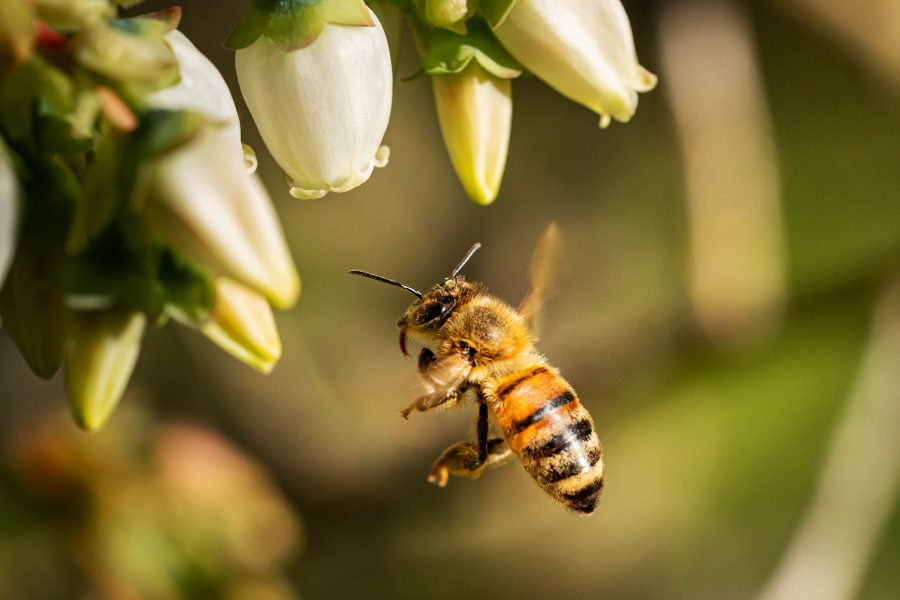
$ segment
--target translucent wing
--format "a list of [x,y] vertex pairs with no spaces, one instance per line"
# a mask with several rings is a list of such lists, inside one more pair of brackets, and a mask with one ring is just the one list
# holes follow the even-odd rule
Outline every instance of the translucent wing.
[[549,294],[555,286],[560,258],[560,235],[558,225],[553,221],[545,230],[533,253],[529,269],[530,289],[516,310],[533,326],[535,318],[542,308]]

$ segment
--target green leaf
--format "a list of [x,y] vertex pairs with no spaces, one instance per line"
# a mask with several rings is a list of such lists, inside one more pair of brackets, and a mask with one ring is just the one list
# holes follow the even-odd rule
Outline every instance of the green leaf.
[[235,50],[241,49],[249,46],[257,40],[263,31],[265,23],[265,14],[251,6],[236,25],[224,43],[224,47],[228,49]]
[[363,0],[254,0],[251,6],[226,40],[225,47],[232,49],[238,49],[250,46],[261,34],[282,51],[296,51],[314,42],[327,23],[351,26],[372,26],[373,24],[367,8]]
[[266,14],[263,34],[274,46],[283,51],[292,51],[300,49],[314,42],[325,26],[325,22],[322,16],[315,6],[296,8],[284,6],[281,10],[274,10]]
[[76,205],[71,227],[67,235],[66,249],[71,255],[81,251],[103,231],[112,220],[120,206],[123,199],[129,196],[128,189],[133,183],[133,173],[125,173],[122,164],[125,151],[125,142],[122,135],[110,131],[100,139],[93,157],[86,170],[82,191]]
[[162,256],[159,267],[158,277],[164,291],[164,310],[167,315],[181,322],[188,322],[197,326],[208,318],[212,310],[215,298],[215,293],[212,281],[207,275],[168,249]]
[[139,201],[135,194],[140,191],[139,174],[142,165],[178,148],[192,139],[206,121],[202,115],[184,111],[152,110],[142,115],[138,128],[129,135],[109,131],[100,139],[94,156],[85,173],[83,190],[77,202],[71,228],[67,236],[66,248],[69,253],[79,253],[93,240],[102,234],[124,208]]
[[37,93],[38,81],[35,72],[34,61],[30,61],[0,78],[0,128],[7,140],[27,146],[33,146],[33,118],[32,114],[34,99]]
[[59,82],[65,85],[51,92],[42,86],[37,96],[35,108],[37,141],[42,151],[47,153],[78,154],[87,152],[93,148],[94,140],[95,126],[100,109],[100,99],[94,88],[90,85],[82,86],[66,77]]
[[38,142],[43,151],[50,153],[69,154],[85,153],[93,147],[93,137],[88,134],[82,134],[74,130],[72,124],[69,120],[51,115],[41,120],[37,133],[38,137]]
[[54,281],[64,292],[70,305],[119,306],[144,312],[151,321],[159,322],[169,317],[176,317],[182,322],[199,323],[208,317],[214,303],[214,290],[209,276],[158,243],[138,235],[131,235],[127,224],[120,228],[112,228],[85,251],[67,260],[60,268]]
[[139,161],[146,159],[158,157],[171,151],[190,141],[208,121],[204,116],[198,113],[186,111],[152,110],[142,116],[140,125],[133,138]]
[[43,254],[51,254],[61,251],[75,202],[80,192],[80,183],[72,170],[60,156],[21,152],[23,160],[20,179],[27,202],[24,203],[25,215],[20,236],[20,245],[26,245]]
[[490,31],[474,22],[470,22],[467,35],[459,35],[443,29],[435,29],[424,32],[427,48],[423,61],[423,70],[430,75],[443,75],[461,72],[473,59],[487,71],[497,77],[508,79],[518,77],[522,72],[522,67],[499,43]]
[[479,12],[487,21],[490,25],[492,29],[498,27],[505,19],[513,7],[517,0],[480,0],[479,7]]

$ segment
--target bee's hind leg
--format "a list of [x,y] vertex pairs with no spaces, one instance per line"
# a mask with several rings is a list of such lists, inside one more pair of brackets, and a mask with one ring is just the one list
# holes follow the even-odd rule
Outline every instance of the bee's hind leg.
[[464,475],[473,478],[477,478],[485,468],[502,465],[512,456],[512,452],[504,440],[500,438],[489,438],[488,443],[488,453],[485,461],[479,461],[476,441],[464,441],[453,445],[446,449],[433,465],[428,475],[428,481],[441,487],[445,487],[450,475],[460,476]]
[[429,472],[428,481],[442,487],[446,485],[450,475],[463,475],[473,478],[477,478],[485,468],[502,464],[512,457],[512,452],[503,438],[488,438],[488,424],[487,405],[482,402],[479,405],[479,413],[476,425],[476,440],[463,441],[447,448],[436,461]]

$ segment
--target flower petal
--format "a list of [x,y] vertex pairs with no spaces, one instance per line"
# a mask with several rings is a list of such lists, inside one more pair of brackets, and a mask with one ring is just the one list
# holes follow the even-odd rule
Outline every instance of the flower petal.
[[610,117],[626,123],[635,112],[638,101],[637,92],[652,89],[656,78],[638,64],[628,17],[619,0],[517,0],[505,19],[494,31],[505,47],[530,70],[562,94],[601,115],[601,126],[608,124]]
[[243,163],[218,134],[208,130],[201,133],[186,146],[161,159],[154,168],[147,211],[161,235],[167,238],[174,248],[190,260],[234,279],[264,294],[276,306],[283,308],[293,305],[299,294],[300,283],[278,219],[268,194],[256,174],[246,175]]
[[340,192],[352,189],[368,180],[374,167],[384,165],[384,153],[378,154],[388,122],[392,96],[392,73],[388,46],[383,29],[374,14],[370,12],[375,27],[350,27],[327,24],[313,44],[299,50],[284,53],[263,38],[236,52],[236,68],[241,90],[266,145],[285,173],[293,196],[306,198],[319,197],[330,191]]

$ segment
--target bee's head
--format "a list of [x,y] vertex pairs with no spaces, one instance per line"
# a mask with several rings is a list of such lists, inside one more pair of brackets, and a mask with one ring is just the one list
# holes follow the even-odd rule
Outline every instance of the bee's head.
[[438,331],[453,314],[456,308],[460,306],[469,299],[476,289],[476,285],[465,281],[464,277],[457,275],[433,286],[427,293],[410,305],[396,324],[400,329],[400,346],[404,354],[408,354],[406,350],[406,335],[423,340],[433,339]]
[[358,270],[351,270],[352,274],[360,275],[400,287],[417,296],[417,300],[409,306],[397,323],[400,330],[400,346],[403,353],[407,356],[406,340],[408,335],[424,340],[433,339],[440,328],[452,315],[454,310],[475,291],[476,285],[468,282],[459,273],[474,253],[481,247],[477,242],[447,278],[435,285],[425,294],[409,286],[385,277]]

